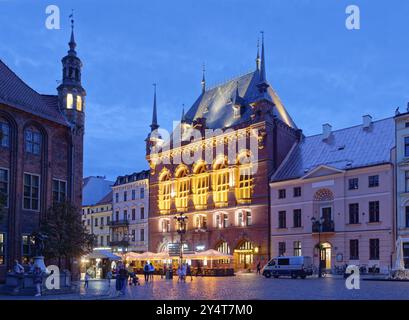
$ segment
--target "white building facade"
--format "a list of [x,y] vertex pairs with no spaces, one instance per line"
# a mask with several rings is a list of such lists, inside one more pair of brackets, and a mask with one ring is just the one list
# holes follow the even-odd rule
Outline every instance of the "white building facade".
[[395,269],[409,269],[409,107],[407,112],[402,114],[398,112],[395,117],[396,143],[396,213],[396,231],[397,235],[396,249],[397,255],[395,265]]
[[95,249],[100,248],[109,249],[110,244],[111,240],[110,235],[110,223],[112,215],[112,191],[110,193],[94,205],[84,206],[82,209],[82,220],[84,225],[89,233],[95,235],[95,241],[94,245]]
[[113,196],[112,208],[113,210],[110,225],[111,241],[110,245],[114,251],[119,252],[131,251],[136,252],[143,252],[148,251],[148,226],[149,204],[149,171],[143,171],[132,174],[118,177],[112,188]]

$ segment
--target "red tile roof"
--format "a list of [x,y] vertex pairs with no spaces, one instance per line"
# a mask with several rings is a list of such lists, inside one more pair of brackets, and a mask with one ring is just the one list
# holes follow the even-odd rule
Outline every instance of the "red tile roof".
[[12,71],[4,62],[0,60],[0,102],[9,106],[35,115],[64,125],[69,125],[58,106],[58,96],[54,95],[44,95],[40,94],[31,88]]

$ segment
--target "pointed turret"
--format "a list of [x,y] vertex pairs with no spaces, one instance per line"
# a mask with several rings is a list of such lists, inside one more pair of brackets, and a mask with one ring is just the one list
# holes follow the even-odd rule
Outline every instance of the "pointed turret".
[[262,93],[266,92],[269,85],[266,80],[265,60],[264,43],[264,33],[262,30],[261,35],[262,33],[262,39],[261,58],[261,63],[259,73],[259,83],[257,84],[258,90],[259,88],[260,93]]
[[70,15],[71,29],[71,33],[69,43],[69,49],[66,56],[62,57],[62,80],[57,89],[59,97],[59,104],[60,108],[65,114],[69,122],[76,125],[81,126],[83,125],[83,116],[79,116],[84,113],[84,99],[86,95],[86,92],[82,86],[81,79],[82,63],[80,59],[79,59],[75,50],[77,46],[74,35],[74,21],[73,14]]
[[183,103],[182,111],[181,122],[182,123],[186,123],[186,118],[184,108],[185,107]]
[[205,71],[205,65],[203,62],[202,75],[202,79],[201,83],[202,89],[202,94],[205,93],[206,89]]
[[150,126],[151,128],[151,132],[159,128],[159,126],[157,122],[157,110],[156,93],[156,83],[153,84],[154,88],[154,96],[153,107],[152,122]]
[[260,62],[261,64],[259,45],[259,40],[258,38],[257,45],[257,49],[256,64],[256,70],[258,70],[259,72],[260,68]]

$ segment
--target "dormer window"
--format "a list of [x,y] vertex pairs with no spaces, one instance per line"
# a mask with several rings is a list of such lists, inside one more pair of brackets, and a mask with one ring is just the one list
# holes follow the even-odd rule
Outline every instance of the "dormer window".
[[77,111],[83,112],[82,111],[82,98],[81,96],[77,96],[76,99],[76,107]]
[[70,92],[68,95],[67,93],[66,102],[66,108],[69,109],[73,109],[73,96]]
[[240,118],[241,114],[241,107],[238,105],[233,105],[233,114],[234,118]]

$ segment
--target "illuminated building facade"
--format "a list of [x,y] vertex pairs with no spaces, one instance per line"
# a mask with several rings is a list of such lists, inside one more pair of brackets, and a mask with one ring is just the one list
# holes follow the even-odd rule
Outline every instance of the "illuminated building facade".
[[395,129],[393,117],[373,122],[371,116],[365,114],[361,125],[332,131],[330,125],[324,124],[322,134],[305,137],[293,147],[288,156],[272,177],[271,182],[271,256],[312,256],[314,265],[332,271],[346,264],[364,267],[368,272],[387,273],[393,267],[395,239],[395,209],[394,167]]
[[202,82],[202,92],[196,101],[186,113],[182,112],[182,119],[169,138],[159,128],[157,120],[156,89],[155,94],[151,132],[146,140],[147,146],[147,157],[151,170],[150,183],[149,250],[155,252],[167,251],[177,252],[180,247],[180,238],[176,231],[175,215],[182,213],[188,217],[187,231],[184,237],[184,251],[197,251],[213,249],[234,255],[235,267],[239,269],[254,267],[260,260],[263,264],[269,257],[270,218],[269,211],[269,178],[284,159],[292,146],[301,136],[301,132],[296,126],[266,79],[263,42],[261,50],[261,58],[257,52],[256,70],[207,90],[204,74]]

